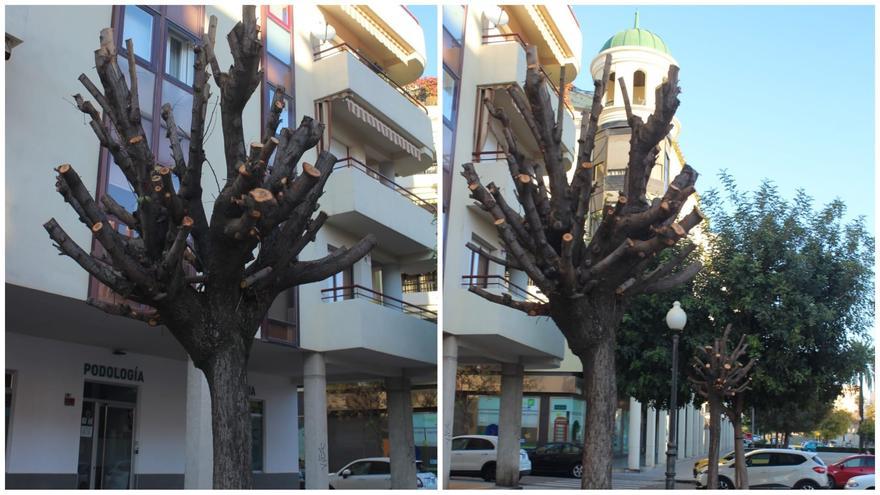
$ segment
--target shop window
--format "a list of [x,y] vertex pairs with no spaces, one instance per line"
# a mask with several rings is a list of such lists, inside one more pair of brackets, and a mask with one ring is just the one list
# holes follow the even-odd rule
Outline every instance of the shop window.
[[[540,430],[539,421],[541,405],[540,397],[531,396],[522,398],[521,437],[522,441],[521,448],[531,448],[536,447]],[[492,435],[498,435],[500,398],[496,396],[479,396],[477,406],[477,434]]]
[[264,434],[264,402],[257,400],[251,400],[249,404],[250,410],[252,441],[252,471],[261,472],[264,470],[263,452]]
[[634,73],[633,80],[633,104],[640,105],[646,105],[645,79],[645,73],[640,70]]

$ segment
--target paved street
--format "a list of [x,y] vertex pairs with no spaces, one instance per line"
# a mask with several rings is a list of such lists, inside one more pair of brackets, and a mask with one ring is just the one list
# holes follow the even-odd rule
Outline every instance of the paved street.
[[[612,475],[612,489],[663,489],[665,485],[665,464],[635,472],[629,472],[624,469],[614,467]],[[521,484],[522,489],[580,489],[580,479],[546,476],[530,476],[522,477]],[[676,465],[677,478],[676,489],[695,489],[696,485],[692,482],[692,468],[696,458],[689,458],[678,461]],[[498,489],[494,484],[477,478],[451,477],[449,489]]]

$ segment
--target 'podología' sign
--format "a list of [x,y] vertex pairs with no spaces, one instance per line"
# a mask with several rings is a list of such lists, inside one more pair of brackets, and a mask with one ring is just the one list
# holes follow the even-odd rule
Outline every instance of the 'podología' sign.
[[137,367],[133,368],[121,368],[113,366],[104,365],[100,365],[92,363],[84,363],[84,375],[92,374],[90,376],[112,378],[131,381],[144,382],[143,372]]

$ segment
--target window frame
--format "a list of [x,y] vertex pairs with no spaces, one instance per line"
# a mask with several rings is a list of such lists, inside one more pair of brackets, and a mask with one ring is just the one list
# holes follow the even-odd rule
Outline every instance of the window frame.
[[[126,7],[139,8],[153,16],[151,56],[150,62],[134,54],[135,63],[153,74],[153,104],[149,111],[150,118],[143,117],[151,126],[148,142],[158,163],[158,152],[161,141],[160,135],[163,131],[163,122],[161,118],[162,94],[162,83],[167,80],[192,94],[193,88],[184,84],[165,72],[165,55],[169,29],[173,29],[178,35],[191,37],[195,41],[200,40],[199,36],[170,19],[168,12],[169,5],[161,5],[157,8],[137,4],[113,5],[111,12],[111,25],[114,30],[115,41],[119,57],[127,58],[127,50],[124,40],[124,20]],[[98,144],[99,148],[95,196],[96,201],[109,192],[109,182],[112,157],[107,149]],[[100,282],[94,277],[89,275],[87,292],[89,297],[104,300],[101,294]],[[198,19],[198,30],[203,34],[205,26],[205,5],[190,6],[199,10]],[[92,237],[90,253],[98,253],[101,247],[96,238]],[[109,124],[109,118],[104,116],[105,124]],[[139,92],[147,88],[139,85]]]

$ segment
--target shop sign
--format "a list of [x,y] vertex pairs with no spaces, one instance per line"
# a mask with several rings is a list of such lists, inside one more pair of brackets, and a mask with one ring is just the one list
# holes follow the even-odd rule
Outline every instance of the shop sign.
[[138,367],[132,368],[123,368],[106,365],[100,365],[92,363],[85,363],[83,374],[98,377],[111,378],[130,381],[144,382],[143,372]]
[[554,410],[557,411],[566,411],[567,409],[567,405],[565,404],[554,404]]

